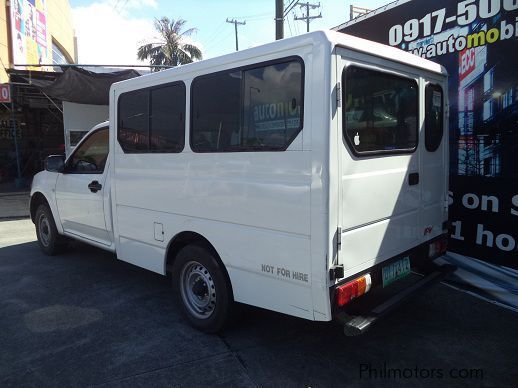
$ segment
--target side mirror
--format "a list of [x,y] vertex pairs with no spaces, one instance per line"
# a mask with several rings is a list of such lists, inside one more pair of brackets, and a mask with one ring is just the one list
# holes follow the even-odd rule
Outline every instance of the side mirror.
[[63,155],[51,155],[46,158],[44,163],[45,169],[46,171],[53,172],[63,172],[64,168],[65,156]]

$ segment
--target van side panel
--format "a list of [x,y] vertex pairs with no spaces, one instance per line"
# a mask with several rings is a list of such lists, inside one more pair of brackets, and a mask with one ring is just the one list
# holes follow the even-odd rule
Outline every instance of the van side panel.
[[[311,295],[309,219],[310,181],[310,153],[288,151],[277,153],[242,153],[226,154],[224,158],[217,154],[135,155],[116,154],[116,188],[119,243],[118,254],[121,259],[159,273],[165,273],[164,258],[168,242],[179,232],[194,231],[202,235],[212,243],[228,270],[237,301],[285,312],[291,307],[293,315],[312,317]],[[154,223],[163,224],[164,241],[157,241],[154,234]]]
[[314,320],[327,321],[331,320],[331,310],[329,289],[328,260],[333,254],[332,237],[336,230],[337,220],[331,221],[337,216],[336,212],[331,212],[331,199],[332,181],[337,168],[336,157],[336,152],[331,151],[331,144],[335,144],[336,131],[332,130],[331,123],[334,118],[336,110],[336,95],[334,73],[331,69],[335,66],[332,55],[333,45],[329,43],[325,44],[315,45],[314,50],[311,89],[312,98],[306,109],[311,109],[311,145],[312,161],[311,184],[311,270],[313,279],[312,292],[314,315]]
[[[115,196],[115,213],[117,233],[117,254],[120,259],[159,273],[165,274],[165,257],[168,244],[179,232],[192,231],[201,234],[214,246],[229,274],[236,301],[308,319],[314,319],[312,288],[311,237],[311,195],[313,164],[310,140],[303,138],[312,133],[310,72],[312,64],[311,45],[303,50],[299,49],[295,52],[303,58],[305,67],[305,100],[304,127],[286,151],[260,152],[193,153],[189,145],[191,76],[185,80],[187,93],[186,116],[186,146],[180,154],[129,154],[123,152],[114,134]],[[163,242],[156,238],[155,223],[163,227]],[[325,300],[327,290],[319,278],[320,300]],[[322,268],[319,272],[325,272],[325,255],[321,254]],[[116,107],[112,112],[112,122],[116,123]],[[281,57],[288,56],[290,52],[283,52]]]

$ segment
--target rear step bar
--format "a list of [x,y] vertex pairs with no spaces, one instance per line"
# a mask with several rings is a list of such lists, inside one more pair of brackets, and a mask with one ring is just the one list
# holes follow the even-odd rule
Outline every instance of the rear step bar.
[[337,314],[336,318],[340,323],[344,325],[344,334],[347,336],[356,336],[363,333],[376,322],[379,318],[410,297],[415,293],[428,287],[442,280],[458,268],[453,265],[445,264],[440,266],[434,265],[431,271],[418,281],[409,287],[391,297],[365,314],[366,315],[352,316],[342,312]]

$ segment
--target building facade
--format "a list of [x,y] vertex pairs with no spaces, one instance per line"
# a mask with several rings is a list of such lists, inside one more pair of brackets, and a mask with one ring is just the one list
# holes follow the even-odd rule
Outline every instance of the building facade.
[[64,152],[62,103],[40,91],[39,86],[53,82],[61,73],[61,68],[52,66],[77,62],[77,49],[70,5],[68,0],[0,0],[0,85],[9,83],[9,87],[3,87],[3,91],[10,90],[9,102],[0,99],[0,192],[27,187],[33,175],[42,168],[42,161],[46,155]]
[[[0,0],[0,83],[5,83],[9,81],[6,69],[16,68],[15,64],[21,65],[42,63],[51,64],[73,63],[77,61],[77,53],[76,42],[72,18],[71,8],[68,0]],[[19,66],[19,68],[24,70],[28,68]]]

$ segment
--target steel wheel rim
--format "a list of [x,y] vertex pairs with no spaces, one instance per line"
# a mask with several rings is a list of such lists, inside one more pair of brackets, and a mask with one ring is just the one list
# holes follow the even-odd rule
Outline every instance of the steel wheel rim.
[[192,315],[199,319],[207,319],[212,315],[215,309],[217,296],[214,282],[210,273],[203,265],[196,261],[190,261],[183,266],[180,276],[180,290],[182,299],[184,304]]
[[43,214],[42,214],[39,219],[39,230],[40,240],[42,244],[46,247],[49,246],[51,238],[51,234],[50,225],[48,218]]

